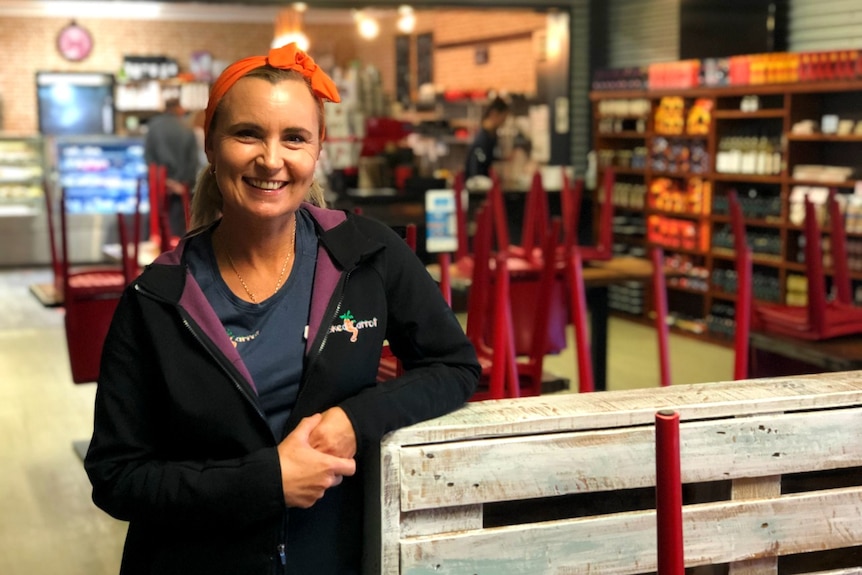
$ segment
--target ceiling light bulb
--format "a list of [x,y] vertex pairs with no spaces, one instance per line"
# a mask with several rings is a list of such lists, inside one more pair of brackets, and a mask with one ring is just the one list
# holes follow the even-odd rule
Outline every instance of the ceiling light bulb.
[[414,32],[416,21],[416,16],[411,6],[402,5],[398,10],[399,16],[397,23],[397,27],[400,32],[407,34]]
[[374,18],[364,17],[359,20],[358,28],[360,36],[365,39],[370,40],[376,38],[379,33],[379,24]]

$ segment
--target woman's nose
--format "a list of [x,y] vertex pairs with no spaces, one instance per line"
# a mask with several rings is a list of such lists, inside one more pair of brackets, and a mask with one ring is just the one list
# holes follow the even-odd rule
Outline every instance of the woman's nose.
[[257,158],[260,165],[268,169],[273,170],[280,168],[283,162],[280,146],[263,143],[260,153]]

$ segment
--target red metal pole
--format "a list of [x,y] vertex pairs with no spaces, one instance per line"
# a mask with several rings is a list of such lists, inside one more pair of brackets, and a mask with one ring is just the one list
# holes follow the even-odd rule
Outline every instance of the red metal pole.
[[580,251],[573,247],[567,255],[567,271],[569,288],[571,295],[571,315],[575,339],[577,367],[580,393],[586,393],[595,391],[593,367],[591,360],[589,335],[587,325],[587,317],[585,287],[582,270],[582,261]]
[[443,296],[449,306],[452,306],[451,274],[450,270],[451,262],[451,255],[447,252],[438,253],[438,261],[440,269],[440,281],[439,285]]
[[658,575],[684,575],[684,556],[682,518],[682,489],[680,467],[679,413],[669,410],[661,410],[655,415],[656,435],[656,486],[657,554]]
[[663,248],[657,246],[652,248],[651,253],[653,268],[653,284],[655,315],[655,324],[658,337],[660,384],[663,387],[671,385],[671,380],[669,346],[669,330],[667,322],[668,313],[667,294],[665,279],[664,260]]

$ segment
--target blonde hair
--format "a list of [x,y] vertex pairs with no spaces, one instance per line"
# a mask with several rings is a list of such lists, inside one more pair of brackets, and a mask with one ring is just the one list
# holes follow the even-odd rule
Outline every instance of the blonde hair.
[[[194,187],[190,210],[190,226],[193,230],[210,224],[221,216],[223,204],[223,198],[214,173],[209,166],[200,171]],[[251,71],[244,77],[253,77],[263,79],[274,85],[287,80],[296,80],[304,82],[317,103],[317,109],[321,146],[325,130],[324,117],[324,102],[313,93],[310,81],[297,71],[277,69],[268,66],[264,66]],[[323,187],[314,179],[306,195],[305,200],[316,206],[325,207],[325,199]],[[214,114],[210,128],[216,124],[222,104],[220,103]]]

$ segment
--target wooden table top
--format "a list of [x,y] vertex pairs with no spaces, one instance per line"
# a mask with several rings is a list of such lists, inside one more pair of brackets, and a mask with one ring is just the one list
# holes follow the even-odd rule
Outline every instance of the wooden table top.
[[[583,269],[583,275],[585,284],[590,287],[597,287],[629,281],[648,281],[652,278],[653,267],[650,260],[631,256],[620,256],[605,260],[598,260],[586,262]],[[471,277],[464,272],[464,267],[456,263],[450,264],[450,279],[453,289],[468,289],[471,283]],[[510,262],[513,270],[518,277],[528,277],[539,273],[537,269],[528,267],[513,258]],[[429,273],[438,282],[441,274],[439,264],[433,263],[425,266]]]
[[750,331],[749,341],[752,348],[773,353],[820,367],[825,371],[848,371],[862,369],[862,334],[851,335],[822,340],[809,340],[778,334],[760,331]]
[[[143,267],[151,263],[160,255],[160,249],[157,243],[147,240],[138,243],[138,260],[139,266]],[[112,243],[110,244],[105,244],[102,249],[103,254],[112,261],[120,261],[121,257],[121,247],[119,243]]]

